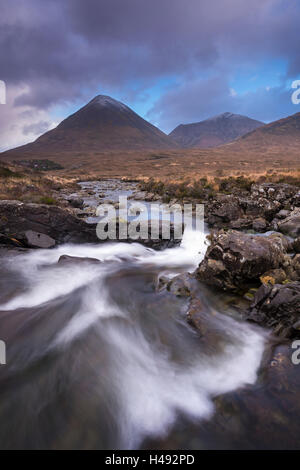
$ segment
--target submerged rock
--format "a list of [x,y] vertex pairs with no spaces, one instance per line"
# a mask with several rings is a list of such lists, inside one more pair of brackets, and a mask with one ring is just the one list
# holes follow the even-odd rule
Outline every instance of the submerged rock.
[[179,297],[188,297],[190,296],[193,289],[192,288],[192,282],[193,278],[191,274],[187,273],[186,273],[176,276],[167,283],[167,290],[172,293]]
[[102,262],[101,261],[95,258],[91,258],[85,257],[86,258],[66,255],[61,255],[58,261],[59,266],[60,265],[72,264],[76,264],[80,263],[83,264],[89,263],[87,264],[99,264]]

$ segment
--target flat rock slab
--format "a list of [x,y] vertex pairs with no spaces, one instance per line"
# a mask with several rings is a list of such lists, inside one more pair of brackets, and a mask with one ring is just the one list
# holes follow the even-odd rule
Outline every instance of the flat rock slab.
[[54,239],[47,235],[42,233],[37,232],[30,230],[29,230],[25,232],[25,236],[26,242],[27,243],[29,247],[38,248],[42,248],[46,249],[54,247],[56,243]]
[[95,258],[91,258],[85,257],[86,258],[66,255],[63,255],[59,258],[58,263],[60,265],[71,264],[75,264],[75,265],[79,263],[83,264],[87,263],[92,264],[99,264],[102,262],[101,261]]

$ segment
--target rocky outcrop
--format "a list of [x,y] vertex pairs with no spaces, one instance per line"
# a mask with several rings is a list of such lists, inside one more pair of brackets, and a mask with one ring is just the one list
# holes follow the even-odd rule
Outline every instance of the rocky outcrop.
[[287,338],[296,336],[300,337],[300,282],[296,281],[283,285],[277,284],[273,286],[262,285],[257,292],[253,302],[249,309],[247,319],[265,327],[272,328],[275,334]]
[[[294,219],[295,215],[298,216],[297,208],[300,202],[299,189],[295,186],[282,183],[264,183],[262,184],[252,184],[250,191],[242,191],[238,194],[235,190],[232,194],[225,195],[223,194],[218,194],[206,204],[206,218],[209,226],[216,228],[230,228],[238,230],[251,229],[257,232],[264,232],[268,230],[279,230],[292,236],[297,236],[295,233],[294,220],[292,230],[290,219]],[[291,211],[296,210],[296,214]],[[278,228],[282,225],[283,229]],[[296,221],[299,227],[299,221]]]
[[0,201],[0,233],[10,238],[14,238],[21,242],[26,246],[37,246],[32,241],[33,239],[37,240],[39,238],[45,241],[47,236],[55,241],[55,244],[70,242],[97,242],[95,226],[91,226],[76,217],[70,212],[59,207],[40,204],[27,203],[22,203],[18,201]]
[[276,237],[265,237],[250,235],[240,232],[231,230],[227,232],[221,231],[213,234],[211,246],[209,247],[203,260],[196,271],[196,276],[198,280],[208,285],[214,286],[226,291],[238,291],[242,289],[252,282],[257,281],[262,274],[272,269],[280,268],[284,263],[286,253],[280,236]]
[[[99,243],[100,241],[97,235],[97,223],[89,224],[77,217],[71,212],[61,207],[39,204],[28,204],[17,201],[0,201],[0,243],[5,244],[35,248],[51,248],[57,244],[68,243]],[[127,238],[120,240],[123,242],[137,242],[154,249],[159,250],[175,246],[180,244],[181,238],[175,238],[177,235],[176,227],[171,223],[169,236],[165,239],[162,230],[159,231],[159,236],[156,240],[151,238],[151,226],[149,223],[148,228],[148,239],[136,238]],[[119,241],[119,223],[116,221],[116,241]]]

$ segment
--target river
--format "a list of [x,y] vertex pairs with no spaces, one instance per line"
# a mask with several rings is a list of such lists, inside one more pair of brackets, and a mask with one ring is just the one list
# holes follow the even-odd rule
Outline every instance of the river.
[[[172,448],[187,449],[210,448],[255,448],[276,446],[276,439],[285,447],[297,447],[297,437],[292,435],[297,429],[292,421],[299,412],[295,392],[299,384],[299,377],[287,366],[282,373],[280,359],[284,364],[288,359],[288,347],[284,345],[271,346],[270,333],[240,320],[233,312],[223,310],[215,296],[199,284],[199,293],[214,313],[210,317],[207,338],[203,338],[186,320],[187,300],[157,289],[158,279],[162,275],[171,277],[182,272],[195,270],[206,251],[205,234],[187,230],[180,246],[156,252],[137,243],[130,244],[113,242],[96,245],[64,245],[51,250],[37,250],[3,255],[0,260],[0,338],[7,343],[7,364],[0,367],[0,449],[30,448],[35,449],[105,449]],[[62,255],[97,259],[102,263],[57,263]],[[281,401],[286,400],[286,392],[291,405],[282,407]],[[277,360],[280,368],[273,367]],[[285,382],[288,373],[289,387]]]

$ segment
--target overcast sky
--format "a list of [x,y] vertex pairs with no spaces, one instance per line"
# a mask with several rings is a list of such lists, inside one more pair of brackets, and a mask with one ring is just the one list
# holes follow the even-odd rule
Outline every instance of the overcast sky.
[[98,94],[106,94],[119,99],[166,132],[170,131],[179,124],[193,122],[227,111],[243,114],[265,121],[271,121],[300,111],[300,107],[291,103],[291,82],[300,78],[300,0],[54,0],[0,0],[0,80],[5,81],[7,89],[7,105],[0,104],[0,149],[10,148],[33,140]]

